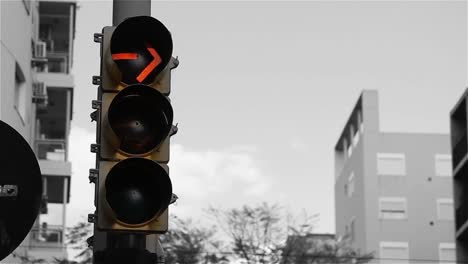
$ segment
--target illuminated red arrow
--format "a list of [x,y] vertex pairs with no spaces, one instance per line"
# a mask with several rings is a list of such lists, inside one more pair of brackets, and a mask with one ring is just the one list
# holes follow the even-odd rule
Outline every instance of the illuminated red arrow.
[[152,47],[147,43],[146,44],[147,49],[153,57],[153,59],[143,70],[137,77],[136,79],[141,83],[159,64],[161,62],[161,58],[154,48]]
[[[136,78],[137,81],[141,83],[161,62],[161,58],[154,48],[149,44],[147,42],[146,45],[148,52],[152,55],[153,59],[141,72]],[[138,58],[138,54],[136,53],[115,53],[117,54],[112,54],[112,59],[115,60],[134,60]]]
[[112,54],[112,59],[115,60],[133,60],[138,58],[138,54],[136,53],[115,53],[117,54]]

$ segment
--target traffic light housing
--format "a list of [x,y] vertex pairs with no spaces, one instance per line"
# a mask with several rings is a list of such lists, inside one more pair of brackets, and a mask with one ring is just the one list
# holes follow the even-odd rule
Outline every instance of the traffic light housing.
[[170,71],[178,65],[178,60],[172,57],[172,39],[170,33],[163,24],[156,19],[148,16],[139,16],[126,19],[116,27],[104,27],[102,33],[101,58],[100,105],[98,131],[99,150],[98,161],[99,170],[96,189],[97,225],[99,230],[153,233],[165,233],[168,228],[168,207],[172,198],[172,186],[169,176],[168,162],[170,137],[175,131],[173,124],[173,110],[168,96],[170,92]]

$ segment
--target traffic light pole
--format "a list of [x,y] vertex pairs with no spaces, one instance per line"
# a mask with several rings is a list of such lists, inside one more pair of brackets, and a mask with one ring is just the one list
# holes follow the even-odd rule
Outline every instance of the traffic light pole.
[[129,17],[136,16],[151,16],[151,0],[113,0],[113,25],[116,26]]

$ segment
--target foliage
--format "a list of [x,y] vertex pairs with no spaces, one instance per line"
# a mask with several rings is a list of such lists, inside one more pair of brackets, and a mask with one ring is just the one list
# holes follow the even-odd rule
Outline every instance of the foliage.
[[[263,203],[253,206],[245,205],[240,208],[224,209],[209,208],[207,211],[213,218],[215,225],[207,228],[193,222],[175,217],[171,219],[171,227],[167,233],[159,237],[165,252],[165,264],[227,264],[232,262],[250,264],[323,264],[327,263],[346,264],[360,264],[369,262],[372,258],[371,254],[362,255],[351,247],[348,238],[343,239],[330,235],[323,235],[313,234],[313,227],[318,215],[308,216],[304,215],[298,219],[285,212],[280,206]],[[81,222],[67,230],[67,244],[79,251],[78,262],[64,259],[55,259],[54,264],[92,264],[92,249],[88,248],[86,240],[92,233],[92,224]],[[43,259],[22,259],[23,263],[45,263]],[[221,242],[221,237],[224,237],[227,244]]]
[[257,207],[244,206],[240,209],[221,210],[213,208],[209,208],[209,213],[215,217],[217,223],[221,228],[229,237],[233,253],[238,257],[246,261],[247,264],[254,263],[277,263],[276,253],[280,246],[279,242],[280,228],[279,224],[280,216],[275,205],[271,206],[263,204]]
[[[82,262],[72,261],[71,261],[67,259],[54,258],[53,264],[78,264]],[[90,261],[89,263],[91,263]]]
[[347,240],[335,239],[334,235],[328,235],[328,240],[318,239],[312,233],[314,223],[319,215],[308,216],[304,214],[299,220],[287,213],[279,206],[264,203],[254,206],[245,205],[241,208],[224,210],[211,208],[207,211],[213,216],[218,226],[227,236],[230,243],[230,248],[235,258],[246,264],[285,264],[340,263],[366,263],[371,259],[371,255],[362,256],[350,247]]
[[315,264],[344,263],[360,264],[369,262],[372,258],[372,254],[361,255],[349,245],[349,241],[346,239],[337,239],[333,236],[326,238],[322,238],[319,236],[312,234],[297,234],[289,237],[284,249],[283,250],[283,258],[281,262],[283,264],[294,264],[298,263],[305,264]]
[[[67,240],[67,244],[71,246],[72,249],[79,250],[79,254],[73,257],[80,259],[76,264],[91,264],[93,255],[92,249],[87,245],[86,239],[91,236],[92,236],[93,232],[93,225],[84,220],[83,222],[79,222],[74,226],[68,229],[66,236]],[[59,264],[64,264],[69,262],[56,262]],[[66,261],[65,259],[61,261]]]
[[215,232],[215,228],[207,229],[202,227],[198,227],[190,220],[185,220],[175,217],[171,221],[172,228],[164,235],[160,236],[160,239],[165,251],[165,264],[176,264],[217,263],[227,263],[225,258],[214,253],[206,253],[215,251],[219,248],[220,244],[215,240],[213,236]]
[[23,264],[77,264],[79,263],[75,261],[71,261],[66,259],[54,258],[52,262],[50,262],[44,259],[40,258],[35,258],[31,256],[27,255],[22,255],[14,253],[13,252],[13,257],[18,258],[21,262]]

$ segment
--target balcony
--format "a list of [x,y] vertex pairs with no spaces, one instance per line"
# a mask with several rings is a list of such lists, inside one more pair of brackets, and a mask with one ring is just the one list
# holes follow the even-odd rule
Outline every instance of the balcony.
[[45,261],[40,263],[57,263],[53,260],[57,258],[59,259],[68,257],[67,248],[63,240],[64,238],[64,227],[60,225],[50,225],[48,226],[34,227],[30,232],[30,242],[28,248],[28,255],[34,259],[41,259]]
[[67,136],[68,138],[71,117],[72,101],[72,90],[60,87],[47,87],[47,106],[36,109],[35,144],[35,148],[36,154],[39,160],[61,161],[67,161],[68,159]]
[[48,62],[38,71],[43,72],[68,74],[72,65],[73,41],[75,33],[75,4],[68,2],[40,2],[39,9],[39,43],[44,43],[43,56],[46,57]]
[[48,101],[47,90],[46,86],[44,82],[34,82],[33,85],[33,91],[32,102],[36,104],[36,107],[40,108],[44,108],[47,107]]
[[456,227],[456,238],[460,240],[466,240],[468,237],[468,221],[467,223],[468,217],[468,202],[462,202],[458,208],[456,210],[456,223],[455,221]]
[[67,143],[65,139],[35,139],[35,150],[38,160],[61,161],[68,161]]
[[460,167],[464,166],[466,162],[468,150],[467,133],[468,129],[467,124],[467,112],[465,94],[455,107],[451,112],[450,117],[450,131],[451,137],[452,155],[452,159],[454,171],[454,176],[457,177],[457,171],[460,171]]
[[72,89],[61,87],[53,87],[47,86],[47,106],[36,109],[36,116],[35,133],[34,148],[43,175],[67,176],[71,175],[71,165],[68,161],[68,137],[69,133],[72,108]]
[[[37,63],[36,64],[36,71],[40,73],[52,73],[69,74],[69,54],[65,52],[47,52],[45,56],[43,57],[45,62],[41,64]],[[40,59],[35,59],[38,60]]]
[[466,131],[463,131],[463,134],[454,145],[452,152],[453,162],[453,167],[456,168],[466,155],[468,150],[467,133]]
[[55,225],[47,226],[48,225],[41,227],[36,227],[31,230],[31,243],[30,245],[32,248],[37,247],[59,247],[63,245],[63,227],[59,225]]

